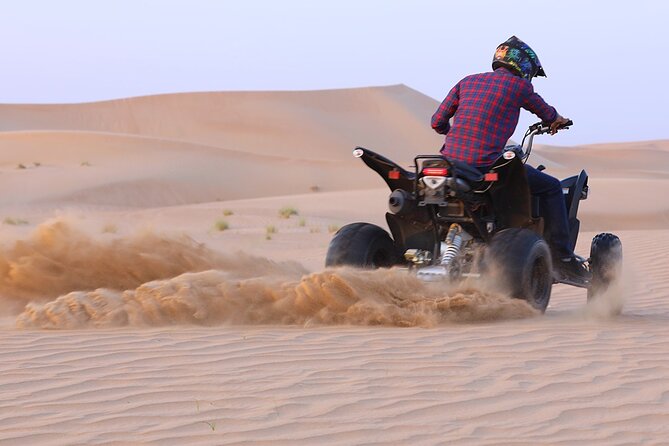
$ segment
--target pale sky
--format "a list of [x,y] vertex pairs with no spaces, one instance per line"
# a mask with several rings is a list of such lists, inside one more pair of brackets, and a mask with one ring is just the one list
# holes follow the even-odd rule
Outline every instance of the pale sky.
[[[341,0],[336,1],[272,0],[0,0],[0,39],[2,51],[0,103],[41,103],[80,102],[161,93],[198,91],[323,89],[403,83],[441,101],[450,88],[465,75],[489,70],[495,46],[514,34],[535,48],[549,77],[534,80],[535,89],[562,114],[577,123],[570,131],[542,142],[560,145],[669,138],[667,76],[669,65],[669,1],[634,0],[592,1],[581,0],[535,1]],[[516,138],[537,119],[524,111]]]

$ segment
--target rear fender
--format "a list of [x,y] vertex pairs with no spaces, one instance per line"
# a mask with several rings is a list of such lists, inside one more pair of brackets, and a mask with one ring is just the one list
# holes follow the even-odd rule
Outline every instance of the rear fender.
[[571,177],[561,180],[561,187],[566,190],[565,199],[569,218],[576,218],[580,201],[587,198],[588,188],[588,176],[585,170],[582,170],[579,175]]
[[508,160],[500,157],[489,171],[498,173],[498,181],[492,183],[489,192],[498,224],[498,229],[513,228],[531,228],[537,231],[531,213],[531,203],[530,192],[524,165],[517,156]]
[[353,152],[354,156],[361,159],[366,165],[379,174],[386,183],[391,191],[398,189],[402,189],[409,192],[414,192],[414,183],[415,173],[405,170],[396,163],[370,150],[361,147],[357,147]]
[[390,213],[386,213],[386,220],[398,250],[403,253],[409,248],[433,251],[436,243],[436,235],[434,226],[425,207],[423,207],[414,215],[406,217]]
[[580,201],[586,199],[588,194],[588,176],[585,170],[582,170],[579,175],[570,177],[562,180],[561,185],[562,189],[567,192],[564,196],[568,213],[569,231],[569,245],[572,250],[575,248],[580,227],[580,222],[577,217]]

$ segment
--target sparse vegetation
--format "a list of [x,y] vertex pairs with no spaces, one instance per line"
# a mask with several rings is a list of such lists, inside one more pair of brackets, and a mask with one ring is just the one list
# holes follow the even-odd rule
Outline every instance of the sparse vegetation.
[[118,227],[114,224],[105,224],[107,225],[103,226],[102,231],[104,233],[114,233],[114,234],[118,232]]
[[227,221],[220,219],[222,220],[217,220],[214,225],[214,228],[219,231],[223,231],[229,229],[229,225]]
[[319,227],[311,227],[310,229],[310,233],[319,233],[321,232],[321,228]]
[[298,211],[294,208],[290,207],[284,207],[279,210],[279,216],[286,219],[290,218],[290,216],[294,215],[298,215]]
[[299,223],[298,221],[298,226],[300,227],[304,227],[306,224],[306,219],[304,218],[300,218]]
[[230,216],[234,214],[234,212],[232,210],[226,209],[224,210],[223,211],[223,215],[226,216]]
[[329,233],[333,233],[339,230],[340,228],[340,226],[333,224],[329,225],[328,226],[328,231]]
[[80,166],[85,167],[90,167],[91,165],[91,163],[87,161],[82,161],[84,162],[81,162]]
[[309,190],[312,192],[316,192],[320,191],[320,187],[317,185],[314,185],[310,186]]
[[6,217],[3,221],[4,224],[17,226],[22,225],[28,225],[29,223],[27,220],[18,218]]
[[16,168],[22,170],[28,169],[32,167],[35,168],[39,167],[42,165],[41,162],[34,162],[31,164],[25,165],[27,164],[21,163],[17,164]]
[[266,232],[265,239],[267,240],[271,240],[272,238],[272,236],[270,235],[277,233],[277,228],[273,225],[270,225],[266,226]]

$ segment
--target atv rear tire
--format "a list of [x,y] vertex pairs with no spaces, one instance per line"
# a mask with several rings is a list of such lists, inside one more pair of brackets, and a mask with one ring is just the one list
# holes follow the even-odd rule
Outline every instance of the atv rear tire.
[[525,300],[533,307],[543,313],[547,308],[550,298],[553,283],[552,266],[552,260],[549,247],[543,239],[530,229],[512,228],[501,231],[493,236],[484,253],[484,266],[487,277],[492,280],[495,287],[499,286],[512,297]]
[[590,287],[588,288],[587,295],[588,300],[595,298],[598,294],[604,293],[615,279],[619,277],[622,269],[622,245],[620,240],[616,235],[608,233],[600,233],[593,238],[591,245],[589,265],[593,275]]
[[325,267],[341,266],[345,265],[366,268],[391,267],[399,262],[400,256],[390,235],[383,229],[375,225],[367,223],[352,223],[341,228],[334,236],[329,245],[325,262]]

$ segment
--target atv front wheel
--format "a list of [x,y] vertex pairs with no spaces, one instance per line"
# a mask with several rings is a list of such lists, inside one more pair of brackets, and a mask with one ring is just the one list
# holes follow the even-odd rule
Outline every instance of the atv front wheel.
[[620,240],[616,235],[608,233],[600,233],[593,238],[591,245],[589,265],[593,276],[587,295],[588,300],[595,298],[598,294],[604,293],[620,274],[622,269],[622,245]]
[[329,245],[325,262],[325,267],[340,266],[344,265],[367,268],[391,267],[399,262],[400,256],[390,235],[383,229],[375,225],[367,223],[352,223],[341,228],[334,236]]
[[547,243],[532,230],[518,228],[510,228],[495,234],[485,250],[484,257],[485,273],[495,286],[499,286],[512,297],[525,300],[536,309],[545,312],[549,302],[553,283],[551,254]]

